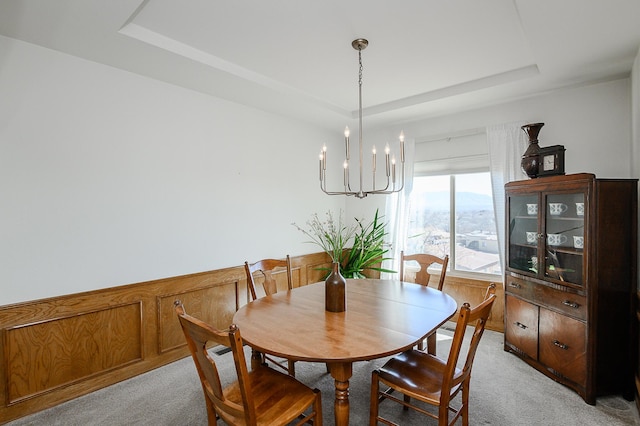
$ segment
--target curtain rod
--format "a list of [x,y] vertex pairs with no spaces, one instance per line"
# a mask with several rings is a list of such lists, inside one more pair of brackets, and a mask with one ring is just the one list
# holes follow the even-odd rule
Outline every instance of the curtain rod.
[[436,135],[429,136],[422,138],[416,138],[415,141],[416,144],[435,142],[437,141],[454,139],[458,138],[478,135],[482,134],[486,134],[486,129],[482,127],[477,128],[463,130]]

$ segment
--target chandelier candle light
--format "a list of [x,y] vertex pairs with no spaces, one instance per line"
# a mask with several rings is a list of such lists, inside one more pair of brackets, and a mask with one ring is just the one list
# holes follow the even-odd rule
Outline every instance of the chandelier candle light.
[[400,182],[396,186],[396,157],[392,154],[388,143],[386,144],[385,152],[386,185],[384,188],[376,189],[376,171],[377,167],[376,156],[376,146],[372,147],[372,189],[367,191],[363,191],[363,154],[362,109],[362,52],[368,45],[368,40],[359,38],[353,41],[351,46],[358,51],[359,65],[359,136],[359,189],[355,191],[351,189],[349,174],[350,152],[349,146],[350,132],[348,127],[345,128],[345,159],[343,163],[343,173],[344,191],[327,191],[326,177],[327,149],[326,145],[323,146],[319,156],[319,168],[320,186],[323,192],[329,195],[338,195],[355,196],[362,199],[371,194],[389,194],[401,191],[404,186],[404,165],[405,161],[404,134],[402,131],[399,137],[401,170],[400,173]]

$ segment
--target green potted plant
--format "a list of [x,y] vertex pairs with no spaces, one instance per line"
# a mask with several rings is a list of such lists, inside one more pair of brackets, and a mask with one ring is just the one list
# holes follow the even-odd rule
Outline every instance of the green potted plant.
[[[313,215],[311,220],[307,222],[308,229],[303,229],[295,223],[291,224],[311,238],[311,242],[320,246],[331,258],[334,263],[340,263],[340,274],[346,278],[365,278],[364,271],[369,270],[384,272],[395,273],[395,271],[385,269],[380,266],[383,261],[388,259],[383,256],[390,250],[384,240],[388,234],[385,229],[385,224],[376,209],[373,221],[366,224],[363,219],[355,219],[356,223],[350,226],[344,225],[341,212],[336,222],[331,212],[327,212],[327,220],[323,222],[319,218],[317,214]],[[353,242],[350,248],[346,246],[352,238]],[[330,269],[322,268],[329,271]]]
[[386,269],[381,267],[382,261],[391,259],[383,256],[390,250],[385,242],[385,238],[388,234],[385,228],[385,224],[382,220],[383,216],[379,216],[377,208],[375,214],[373,221],[367,224],[356,218],[357,226],[353,241],[352,247],[348,250],[344,252],[341,260],[342,268],[342,275],[346,278],[365,278],[363,271],[370,270],[382,272],[395,273],[396,271]]

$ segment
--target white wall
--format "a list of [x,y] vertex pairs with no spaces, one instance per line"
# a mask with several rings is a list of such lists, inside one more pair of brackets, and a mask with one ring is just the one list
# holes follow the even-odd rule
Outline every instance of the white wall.
[[404,125],[406,134],[419,138],[458,132],[469,129],[484,128],[489,125],[521,121],[546,123],[539,135],[540,146],[565,145],[566,173],[591,172],[602,178],[618,177],[626,178],[631,176],[631,145],[630,80],[628,78],[603,83],[560,90],[526,99],[462,113]]
[[331,135],[320,129],[119,70],[0,36],[0,305],[239,265],[246,260],[316,252],[319,248],[303,243],[306,239],[290,222],[304,223],[313,212],[344,208],[343,197],[328,197],[318,190],[318,149]]
[[[372,196],[362,200],[327,196],[318,191],[317,154],[322,142],[336,142],[330,149],[340,152],[339,132],[324,130],[122,71],[0,36],[0,305],[238,265],[246,260],[318,251],[290,223],[304,223],[313,212],[346,209],[345,216],[371,218],[377,206],[384,212],[385,196]],[[621,80],[567,89],[501,105],[380,129],[365,128],[365,143],[382,146],[403,128],[408,138],[421,138],[518,120],[546,123],[540,134],[540,145],[566,145],[566,173],[593,172],[599,177],[631,177],[639,154],[631,154],[631,79]]]

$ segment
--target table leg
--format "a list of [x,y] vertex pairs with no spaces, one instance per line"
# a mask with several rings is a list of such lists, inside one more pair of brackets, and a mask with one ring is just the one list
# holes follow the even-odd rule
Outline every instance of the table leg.
[[329,363],[330,372],[335,381],[335,399],[334,406],[335,422],[336,426],[348,426],[349,422],[349,380],[352,375],[352,362],[346,362],[344,363]]
[[258,368],[263,362],[263,358],[261,352],[258,351],[252,348],[251,353],[251,370],[254,370]]

